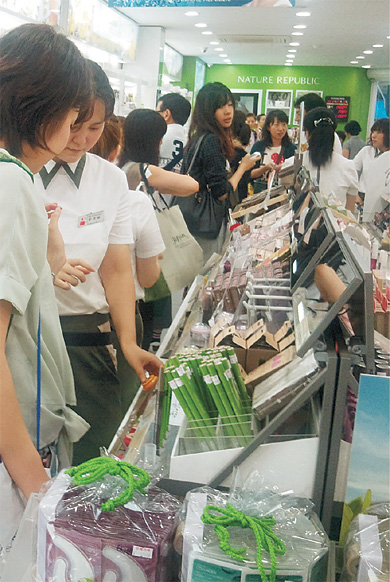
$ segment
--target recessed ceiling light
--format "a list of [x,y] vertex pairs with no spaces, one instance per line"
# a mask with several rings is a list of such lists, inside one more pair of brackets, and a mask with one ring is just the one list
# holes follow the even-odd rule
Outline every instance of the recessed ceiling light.
[[292,63],[285,63],[285,66],[292,66]]
[[225,59],[224,62],[228,64],[232,64],[232,61],[229,59]]
[[288,52],[291,53],[295,53],[298,51],[295,49],[288,49]]
[[229,56],[228,55],[224,53],[221,53],[219,56],[222,58]]
[[303,17],[307,17],[311,15],[311,13],[310,12],[306,12],[302,11],[304,12],[298,12],[297,11],[296,16]]
[[296,57],[296,54],[287,54],[286,57],[287,59],[291,58],[292,59]]
[[301,32],[292,32],[291,34],[294,36],[301,36],[304,34]]
[[382,44],[375,44],[371,46],[373,46],[373,48],[383,48],[384,45]]
[[300,46],[300,43],[296,42],[293,42],[289,43],[289,46]]
[[202,34],[205,35],[211,35],[214,34],[210,31],[202,31]]
[[202,28],[206,28],[207,26],[207,24],[205,23],[197,23],[196,22],[195,27]]
[[371,68],[371,65],[362,65],[362,68],[366,68],[367,69]]
[[357,56],[356,59],[365,59],[365,57],[360,55],[361,56]]
[[371,50],[367,50],[363,51],[363,54],[373,54],[373,51]]
[[358,64],[358,61],[356,60],[354,60],[349,62],[352,64]]
[[296,25],[294,25],[293,28],[296,29],[306,29],[306,25],[300,24]]
[[390,35],[389,35],[385,38],[390,39]]
[[191,17],[198,16],[199,14],[198,12],[194,11],[189,11],[184,13],[186,14],[184,15]]
[[219,45],[219,42],[217,41],[210,41],[210,43],[208,44],[215,46]]
[[219,47],[217,48],[214,49],[214,50],[219,52],[225,50],[223,48]]

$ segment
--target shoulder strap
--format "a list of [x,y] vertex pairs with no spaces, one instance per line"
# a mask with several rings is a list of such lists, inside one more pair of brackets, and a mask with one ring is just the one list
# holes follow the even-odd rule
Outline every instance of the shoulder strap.
[[189,175],[192,168],[195,160],[200,148],[200,146],[205,136],[205,134],[203,134],[198,140],[196,145],[195,150],[193,155],[189,166],[187,170],[186,174]]
[[[155,189],[150,185],[146,176],[146,171],[144,170],[148,167],[147,164],[140,163],[139,166],[140,171],[142,180],[145,186],[147,194],[151,197],[155,211],[161,212],[159,211],[162,211],[158,207],[154,198]],[[158,192],[159,197],[162,203],[165,207],[167,210],[169,207],[165,200],[161,194],[162,193]]]

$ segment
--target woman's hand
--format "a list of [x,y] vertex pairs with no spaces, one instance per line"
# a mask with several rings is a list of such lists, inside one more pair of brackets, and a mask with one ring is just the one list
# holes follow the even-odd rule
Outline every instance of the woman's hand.
[[250,154],[246,154],[241,160],[240,164],[243,168],[244,173],[245,172],[253,168],[258,160],[259,159],[253,158],[251,158]]
[[61,208],[55,203],[45,205],[49,220],[48,231],[48,237],[47,258],[52,273],[57,274],[66,262],[65,248],[63,239],[58,227],[58,222],[61,212]]
[[67,290],[78,285],[81,282],[85,282],[88,274],[96,270],[83,259],[67,259],[65,263],[54,279],[54,285],[60,288]]
[[146,381],[145,369],[150,374],[158,376],[160,370],[163,366],[163,363],[152,353],[142,349],[135,344],[124,349],[122,345],[122,350],[128,362],[138,375],[142,383]]

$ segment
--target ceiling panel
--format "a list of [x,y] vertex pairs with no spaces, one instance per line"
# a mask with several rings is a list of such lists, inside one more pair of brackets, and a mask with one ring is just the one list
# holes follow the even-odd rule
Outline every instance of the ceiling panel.
[[[275,42],[275,37],[283,37],[289,40],[300,42],[295,59],[297,65],[359,66],[369,64],[373,68],[385,69],[389,67],[389,15],[390,0],[297,0],[294,8],[279,8],[247,6],[243,7],[201,7],[191,8],[200,14],[196,17],[188,17],[184,15],[189,8],[166,7],[124,8],[120,10],[141,25],[148,26],[162,26],[165,30],[165,42],[184,55],[201,57],[208,65],[223,62],[209,41],[219,42],[233,64],[255,64],[284,65],[288,45]],[[246,37],[259,37],[259,42],[222,42],[218,39],[232,35],[238,35]],[[311,12],[311,17],[298,17],[296,13],[303,10]],[[195,28],[195,23],[206,22],[207,28]],[[357,65],[349,64],[358,56],[364,56]],[[296,30],[292,27],[298,24],[306,25],[306,29]],[[363,50],[373,50],[373,55],[364,55]],[[303,32],[303,36],[292,37],[293,32]],[[383,44],[384,48],[373,48],[372,44]],[[206,30],[214,34],[206,36],[201,33]],[[267,38],[271,37],[272,42],[266,42]]]

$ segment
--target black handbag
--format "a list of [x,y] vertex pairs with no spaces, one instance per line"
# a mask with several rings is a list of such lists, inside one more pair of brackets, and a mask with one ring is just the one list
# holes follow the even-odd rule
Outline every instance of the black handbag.
[[[173,203],[179,206],[189,230],[195,236],[199,236],[205,238],[213,239],[217,237],[219,233],[223,223],[227,216],[227,204],[226,200],[221,201],[214,198],[211,193],[207,185],[205,189],[187,197],[176,197]],[[190,174],[192,168],[204,137],[203,134],[198,141],[188,169],[186,173]]]

